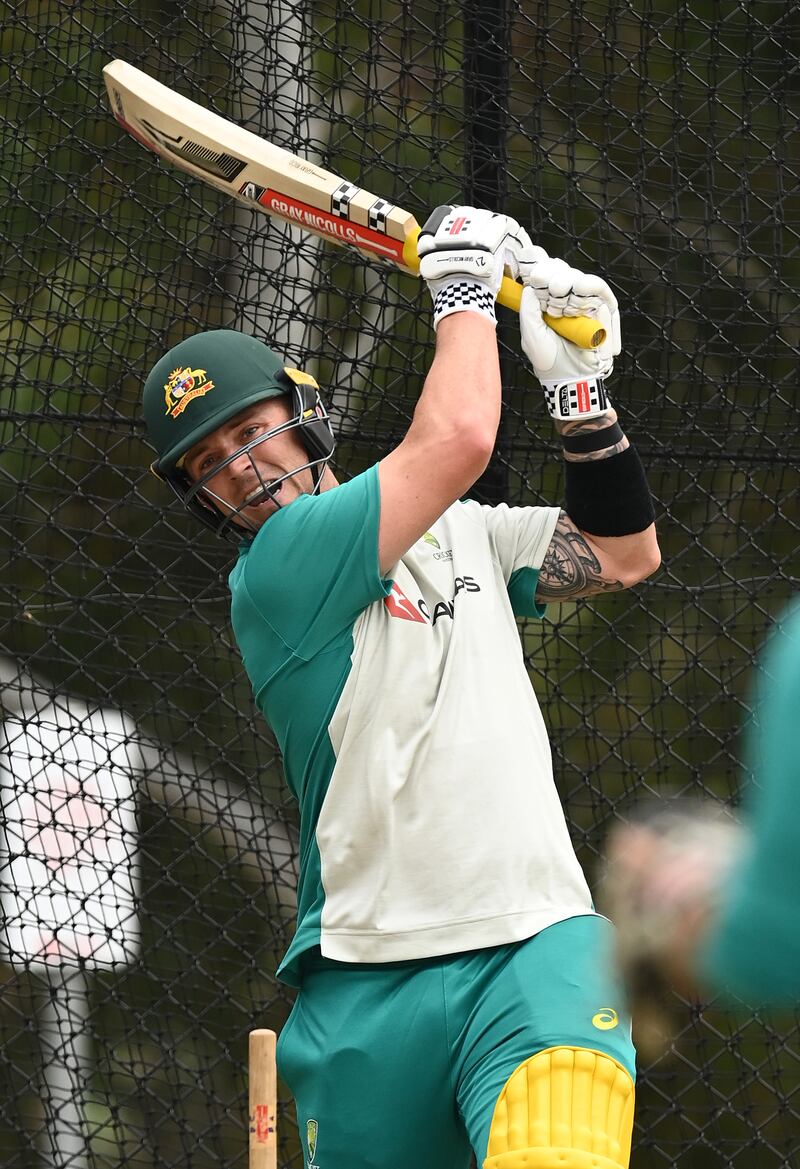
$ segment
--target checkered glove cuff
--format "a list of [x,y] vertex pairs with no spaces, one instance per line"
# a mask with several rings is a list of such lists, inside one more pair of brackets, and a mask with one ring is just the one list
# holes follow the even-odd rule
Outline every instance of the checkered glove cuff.
[[443,318],[457,312],[472,311],[482,314],[496,324],[495,295],[484,283],[466,278],[458,278],[439,287],[434,295],[433,311],[434,315],[433,322],[435,329]]
[[610,404],[605,390],[603,378],[591,377],[583,380],[560,382],[542,382],[547,408],[551,417],[559,420],[584,419],[602,416],[609,408]]

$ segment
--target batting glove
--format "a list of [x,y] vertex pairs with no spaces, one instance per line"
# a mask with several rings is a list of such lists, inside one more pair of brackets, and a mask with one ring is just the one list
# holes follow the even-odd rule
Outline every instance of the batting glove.
[[[572,268],[563,261],[535,255],[535,247],[518,255],[516,260],[520,278],[525,286],[522,293],[520,320],[522,348],[544,390],[548,410],[552,417],[562,420],[596,418],[610,409],[604,382],[613,372],[614,358],[621,351],[621,327],[617,301],[608,284],[600,277]],[[588,316],[596,318],[605,331],[605,341],[595,349],[582,349],[563,339],[544,323],[543,313],[555,316]]]
[[496,324],[495,301],[506,268],[516,277],[518,256],[534,248],[527,233],[510,217],[471,207],[445,205],[436,208],[422,227],[419,238],[420,274],[427,284],[433,298],[434,329],[445,316],[462,311],[479,312]]

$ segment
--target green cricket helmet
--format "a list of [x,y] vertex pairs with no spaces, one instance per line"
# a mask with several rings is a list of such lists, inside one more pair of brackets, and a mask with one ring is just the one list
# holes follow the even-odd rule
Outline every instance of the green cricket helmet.
[[[144,385],[143,404],[146,426],[157,456],[150,469],[168,484],[190,512],[218,533],[240,538],[242,527],[258,530],[240,513],[252,500],[236,508],[214,492],[211,481],[220,470],[277,434],[295,429],[309,460],[275,481],[264,481],[251,455],[251,462],[264,491],[279,506],[273,493],[287,477],[309,468],[317,493],[324,470],[335,449],[334,435],[315,380],[310,375],[285,365],[281,358],[259,340],[238,331],[223,329],[195,334],[172,348],[155,364]],[[214,466],[208,474],[193,482],[183,468],[184,457],[193,446],[244,410],[264,399],[284,396],[290,409],[290,420],[257,437]]]

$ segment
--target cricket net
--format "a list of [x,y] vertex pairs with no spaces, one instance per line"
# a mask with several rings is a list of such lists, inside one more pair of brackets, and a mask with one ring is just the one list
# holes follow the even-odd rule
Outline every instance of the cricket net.
[[[245,1036],[251,1026],[281,1027],[292,1001],[273,973],[292,930],[298,832],[273,739],[257,713],[229,627],[226,580],[231,550],[185,517],[151,475],[138,404],[143,376],[156,356],[195,329],[230,325],[258,335],[321,381],[339,431],[338,473],[357,473],[403,437],[431,354],[430,314],[421,284],[258,216],[161,164],[118,129],[106,105],[100,69],[118,56],[263,135],[424,216],[436,203],[471,200],[514,213],[550,252],[609,277],[623,308],[624,350],[610,386],[626,429],[639,447],[656,499],[664,568],[634,591],[553,609],[545,621],[520,626],[527,661],[553,742],[557,781],[579,857],[592,877],[604,831],[648,792],[702,790],[735,802],[743,776],[739,755],[753,663],[771,622],[797,586],[800,288],[800,17],[795,7],[772,0],[538,0],[421,0],[127,1],[93,4],[0,0],[4,265],[0,277],[0,501],[3,731],[0,774],[5,826],[0,881],[5,926],[0,957],[0,1161],[10,1169],[244,1165],[246,1156]],[[674,1052],[641,1069],[633,1166],[768,1169],[797,1165],[800,1154],[800,1034],[796,1019],[686,1007]],[[477,490],[488,501],[560,503],[564,486],[557,443],[508,314],[501,324],[506,405],[495,460]],[[303,1165],[291,1106],[281,1109],[283,1165]],[[89,951],[79,938],[100,927],[108,940]]]

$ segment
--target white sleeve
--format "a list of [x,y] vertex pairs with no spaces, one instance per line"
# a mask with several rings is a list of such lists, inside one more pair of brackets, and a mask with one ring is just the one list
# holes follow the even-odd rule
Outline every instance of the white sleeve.
[[463,506],[467,508],[471,517],[480,521],[485,527],[494,556],[500,566],[507,584],[514,572],[526,568],[538,570],[542,564],[561,512],[560,507],[510,507],[505,504],[494,506],[482,505],[472,501],[465,501]]

